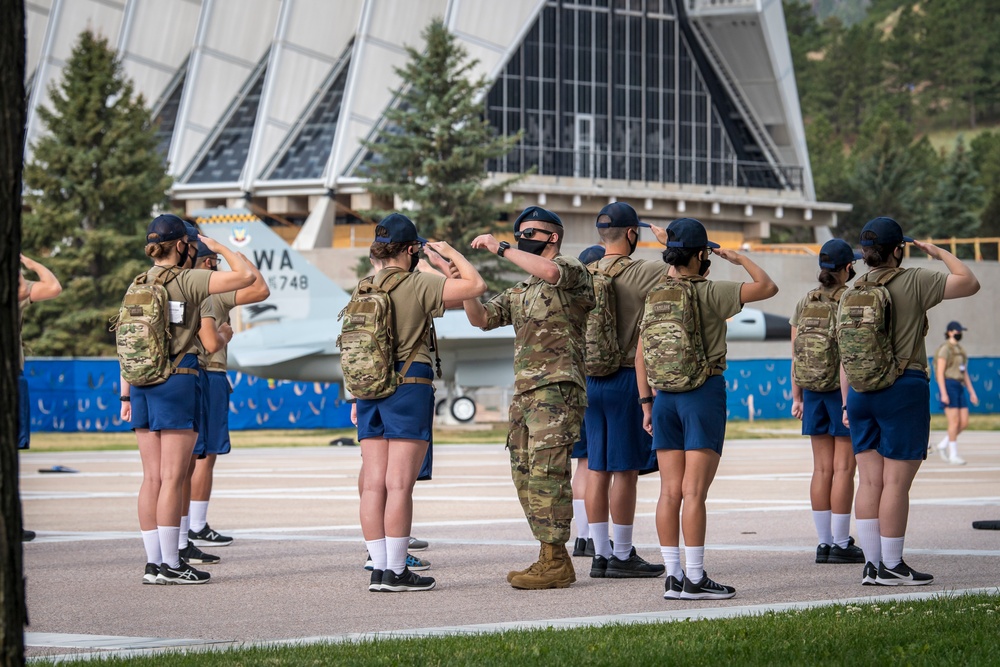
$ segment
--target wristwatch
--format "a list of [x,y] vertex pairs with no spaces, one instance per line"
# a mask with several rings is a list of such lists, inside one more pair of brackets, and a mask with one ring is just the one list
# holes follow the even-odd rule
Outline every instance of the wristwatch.
[[505,251],[511,247],[510,243],[506,241],[500,241],[498,249],[496,254],[501,257],[505,257],[504,256]]
[[652,396],[648,396],[644,397],[640,397],[638,400],[639,404],[642,405],[646,404],[650,404],[654,402],[654,397]]

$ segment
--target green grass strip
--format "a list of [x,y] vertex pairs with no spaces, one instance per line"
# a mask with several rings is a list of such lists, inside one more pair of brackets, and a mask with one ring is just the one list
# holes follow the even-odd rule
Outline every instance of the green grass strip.
[[[507,665],[548,667],[594,665],[681,665],[688,667],[803,665],[844,665],[1000,665],[1000,597],[996,594],[945,595],[934,599],[845,604],[711,620],[685,620],[666,623],[520,631],[476,635],[366,641],[291,647],[257,647],[216,652],[160,653],[147,657],[63,662],[59,665],[108,665],[218,667],[262,665],[372,665],[430,667],[441,665]],[[673,609],[684,603],[663,603]]]

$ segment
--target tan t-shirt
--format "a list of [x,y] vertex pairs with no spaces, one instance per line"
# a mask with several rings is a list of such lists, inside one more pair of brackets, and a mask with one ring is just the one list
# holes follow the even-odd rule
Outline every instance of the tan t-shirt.
[[704,280],[694,283],[699,302],[702,336],[709,368],[723,370],[727,368],[726,356],[727,352],[726,336],[727,330],[727,320],[740,312],[743,307],[740,298],[742,282]]
[[957,343],[952,343],[946,340],[935,352],[935,361],[939,359],[946,359],[946,364],[944,374],[944,378],[964,382],[968,357],[961,345]]
[[[201,304],[201,317],[214,319],[217,327],[230,322],[230,313],[236,305],[236,291],[219,294],[213,294]],[[206,369],[211,365],[213,370],[224,370],[227,365],[227,347],[223,346],[220,350],[210,355],[206,353],[199,340],[196,339],[197,343],[200,367]]]
[[[925,344],[926,328],[926,311],[942,301],[947,278],[947,274],[920,268],[908,268],[891,280],[887,286],[892,301],[893,335],[893,348],[898,359],[909,359],[906,369],[919,370],[927,374],[927,356]],[[874,269],[868,274],[872,280],[877,278],[885,269]]]
[[[432,364],[429,347],[428,326],[430,318],[442,316],[444,312],[443,291],[446,278],[436,273],[423,273],[415,271],[392,291],[389,296],[393,307],[393,323],[396,346],[396,361],[405,361],[416,347],[418,351],[413,362]],[[391,273],[400,269],[388,268],[375,273],[375,281],[378,285]]]
[[30,297],[31,290],[37,281],[25,280],[25,285],[27,289],[28,296],[18,302],[18,331],[19,343],[18,347],[19,353],[19,367],[23,372],[24,364],[24,360],[23,339],[21,335],[23,324],[23,316],[25,309],[33,303]]
[[[613,284],[616,301],[616,320],[620,350],[627,350],[625,357],[625,366],[633,366],[638,338],[637,333],[640,320],[643,315],[645,300],[648,293],[669,269],[669,265],[662,262],[652,262],[641,259],[632,260],[627,267],[614,279]],[[611,255],[598,260],[600,269],[607,271],[621,256]]]
[[208,299],[209,295],[208,289],[212,271],[199,269],[184,270],[157,266],[153,266],[146,273],[151,279],[166,271],[174,271],[178,276],[165,285],[170,301],[183,303],[183,320],[179,324],[170,324],[170,347],[171,363],[177,355],[190,353],[197,354],[199,350],[195,343],[200,326],[202,302]]
[[559,278],[556,284],[550,284],[534,276],[506,290],[486,303],[487,321],[484,331],[512,324],[515,330],[514,355],[515,393],[519,394],[559,382],[571,382],[586,389],[584,358],[585,339],[588,314],[595,304],[591,275],[584,265],[574,257],[558,256],[553,261],[559,269]]

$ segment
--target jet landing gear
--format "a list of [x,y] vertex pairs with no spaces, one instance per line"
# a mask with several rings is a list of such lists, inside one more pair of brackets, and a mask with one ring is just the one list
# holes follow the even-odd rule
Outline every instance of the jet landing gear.
[[437,402],[435,408],[435,414],[439,417],[450,417],[459,423],[470,423],[474,418],[477,410],[477,406],[474,400],[467,396],[459,396],[453,399],[442,399]]

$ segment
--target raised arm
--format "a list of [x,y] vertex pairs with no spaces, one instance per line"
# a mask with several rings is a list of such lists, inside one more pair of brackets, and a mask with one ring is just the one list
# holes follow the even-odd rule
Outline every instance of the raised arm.
[[38,279],[32,287],[30,296],[31,302],[37,302],[51,299],[56,297],[61,293],[62,289],[60,282],[52,272],[46,267],[40,263],[21,254],[19,259],[25,268],[37,274]]
[[933,244],[914,241],[913,245],[933,259],[941,260],[952,275],[947,276],[943,298],[946,300],[966,297],[976,294],[980,288],[980,283],[969,267],[950,252]]
[[270,295],[270,291],[266,281],[257,267],[242,253],[236,253],[250,268],[254,276],[254,281],[249,286],[237,291],[235,301],[237,305],[244,305],[258,303],[267,299]]
[[[514,247],[511,247],[504,252],[504,257],[526,272],[550,284],[556,284],[560,276],[559,268],[552,260],[534,254],[519,250]],[[490,234],[477,236],[470,245],[476,249],[484,249],[496,255],[500,243]]]
[[778,293],[778,287],[763,269],[747,257],[733,250],[720,248],[711,250],[712,252],[733,264],[741,266],[745,269],[751,278],[752,282],[742,284],[740,298],[742,304],[750,303],[767,299]]
[[443,299],[446,304],[472,299],[476,299],[486,291],[487,285],[473,265],[459,252],[453,248],[446,242],[428,242],[427,247],[449,263],[449,267],[454,267],[459,277],[448,277],[451,273],[447,274],[443,290]]
[[208,237],[199,235],[199,239],[214,253],[221,254],[231,268],[229,272],[213,272],[209,281],[209,294],[215,294],[240,290],[252,284],[255,279],[252,264],[242,255],[233,251],[226,246]]

